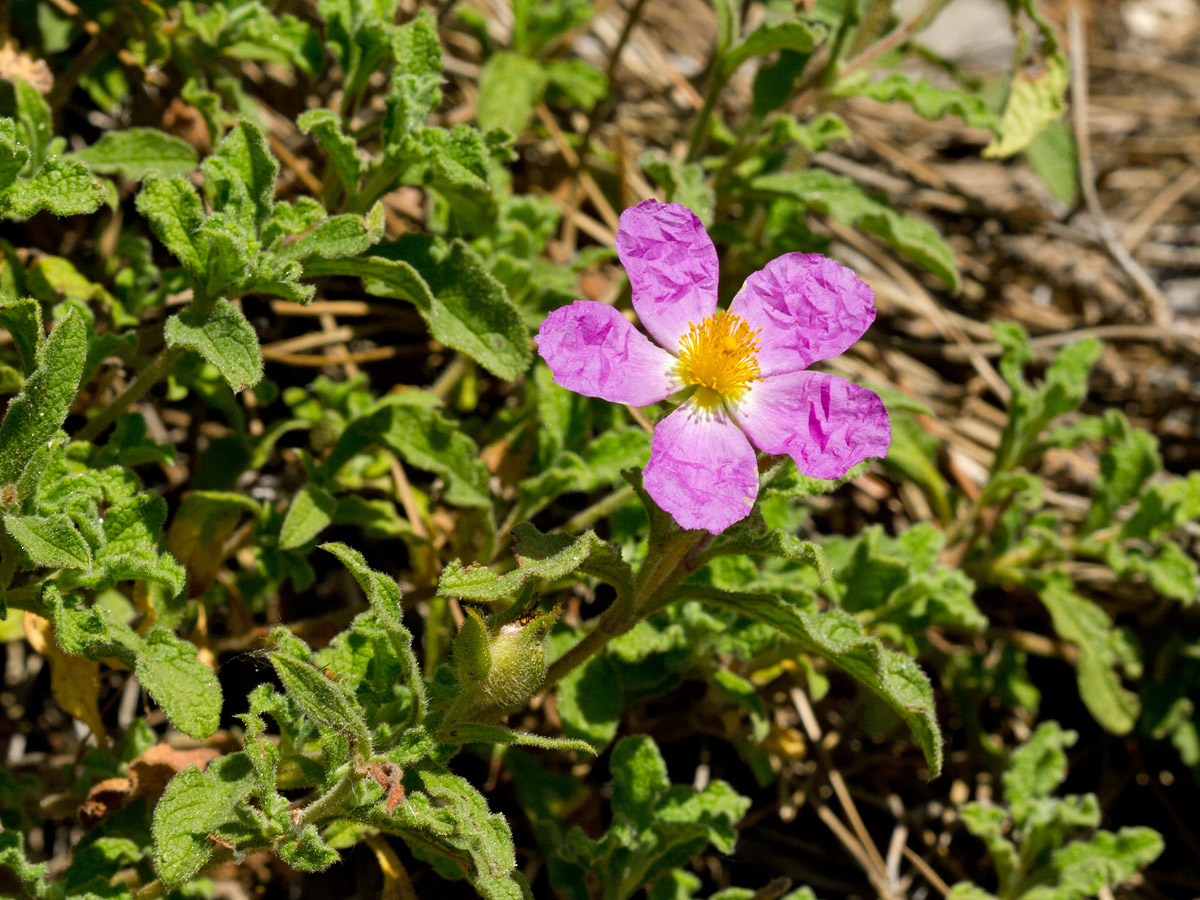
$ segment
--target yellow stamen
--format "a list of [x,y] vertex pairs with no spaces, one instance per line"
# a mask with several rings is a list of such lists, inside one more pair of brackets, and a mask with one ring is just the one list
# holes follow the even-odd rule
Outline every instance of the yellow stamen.
[[690,323],[688,333],[681,338],[679,348],[679,373],[684,383],[700,387],[694,398],[701,406],[713,408],[723,399],[735,400],[753,381],[761,380],[760,371],[755,355],[760,348],[757,338],[758,330],[751,331],[747,323],[737,316],[718,312],[698,324]]

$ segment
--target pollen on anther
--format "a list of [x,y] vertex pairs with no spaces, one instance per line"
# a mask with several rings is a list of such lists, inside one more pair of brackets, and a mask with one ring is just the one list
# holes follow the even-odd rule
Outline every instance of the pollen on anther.
[[698,323],[690,323],[688,333],[681,338],[679,350],[681,376],[685,383],[698,386],[706,396],[714,402],[723,397],[734,399],[754,381],[761,380],[760,369],[755,355],[760,348],[758,337],[759,330],[751,330],[746,322],[737,316],[718,312]]

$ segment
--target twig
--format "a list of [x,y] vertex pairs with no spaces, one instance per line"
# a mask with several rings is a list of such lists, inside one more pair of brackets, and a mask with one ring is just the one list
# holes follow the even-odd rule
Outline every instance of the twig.
[[1122,244],[1104,211],[1095,185],[1096,177],[1091,151],[1088,117],[1088,82],[1086,42],[1083,34],[1081,0],[1072,0],[1068,17],[1068,34],[1071,83],[1072,116],[1078,153],[1080,185],[1088,212],[1105,247],[1116,262],[1140,290],[1147,303],[1152,321],[1160,325],[1170,324],[1174,318],[1170,304],[1149,275]]
[[950,892],[950,887],[932,867],[918,854],[906,844],[901,848],[904,855],[933,887],[943,896],[947,896]]
[[1200,184],[1200,165],[1194,165],[1175,178],[1146,206],[1125,231],[1122,238],[1122,245],[1131,253],[1156,223],[1173,207],[1191,191]]

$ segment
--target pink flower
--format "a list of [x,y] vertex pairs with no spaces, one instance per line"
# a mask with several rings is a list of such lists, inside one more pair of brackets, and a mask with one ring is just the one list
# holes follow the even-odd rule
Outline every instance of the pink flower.
[[805,371],[810,364],[843,353],[874,321],[873,292],[851,270],[819,254],[788,253],[751,275],[726,312],[717,311],[718,262],[714,246],[698,218],[684,206],[648,200],[622,213],[616,245],[631,282],[634,310],[659,347],[638,332],[620,312],[602,303],[580,301],[554,311],[544,322],[535,341],[560,386],[585,395],[640,407],[656,403],[686,388],[695,388],[690,397],[656,425],[643,484],[652,498],[684,528],[704,528],[715,535],[747,515],[759,491],[755,447],[768,454],[790,454],[802,474],[834,480],[868,457],[883,457],[892,439],[888,414],[877,394],[834,375]]

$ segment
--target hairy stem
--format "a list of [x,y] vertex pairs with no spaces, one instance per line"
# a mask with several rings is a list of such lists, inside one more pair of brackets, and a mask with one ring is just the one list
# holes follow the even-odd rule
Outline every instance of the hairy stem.
[[106,407],[98,414],[86,423],[74,436],[75,440],[94,441],[130,407],[144,396],[155,384],[169,373],[186,352],[185,349],[164,347],[144,370]]
[[351,791],[359,779],[352,768],[344,773],[328,790],[303,809],[301,816],[301,824],[315,823],[322,816],[336,809],[341,802]]

